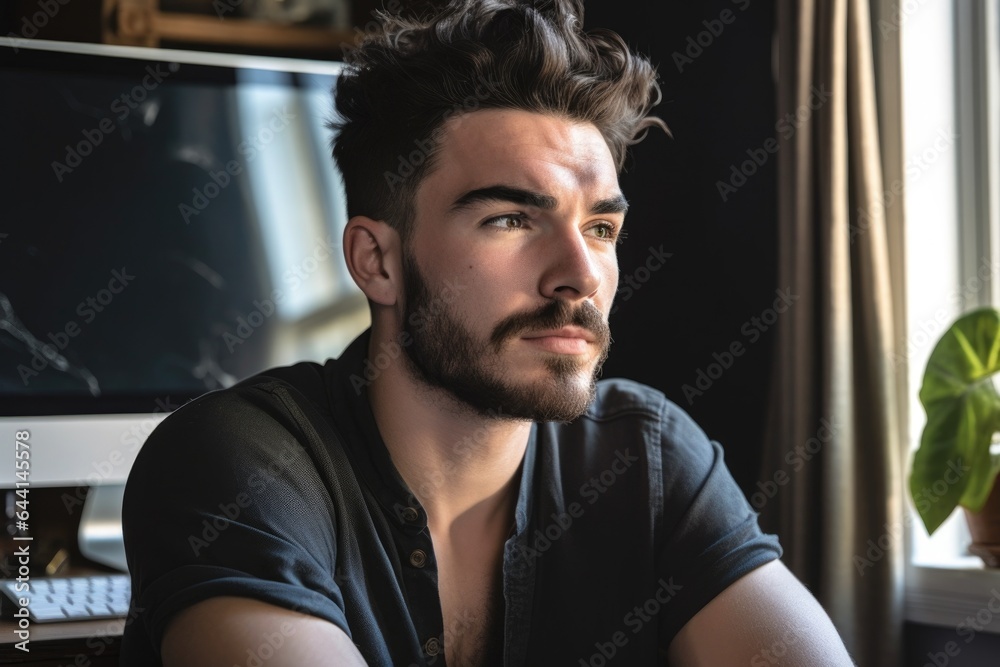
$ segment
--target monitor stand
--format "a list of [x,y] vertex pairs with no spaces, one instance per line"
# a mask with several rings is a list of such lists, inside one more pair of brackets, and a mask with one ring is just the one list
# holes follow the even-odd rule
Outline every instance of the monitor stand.
[[78,531],[78,546],[83,556],[95,562],[126,572],[128,571],[124,548],[122,528],[122,504],[125,487],[124,483],[116,485],[103,485],[91,487],[84,503]]

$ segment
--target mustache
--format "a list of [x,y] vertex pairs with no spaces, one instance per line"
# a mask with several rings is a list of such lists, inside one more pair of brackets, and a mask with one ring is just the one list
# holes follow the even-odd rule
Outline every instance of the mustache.
[[539,309],[510,315],[495,326],[489,341],[495,349],[499,350],[504,341],[526,331],[545,329],[556,329],[572,325],[578,326],[587,330],[595,336],[597,345],[604,348],[610,343],[610,328],[598,309],[591,303],[586,301],[576,308],[568,302],[560,299],[549,303]]

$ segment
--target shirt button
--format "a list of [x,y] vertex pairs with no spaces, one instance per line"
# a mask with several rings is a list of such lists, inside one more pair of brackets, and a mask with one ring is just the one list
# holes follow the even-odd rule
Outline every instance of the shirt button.
[[423,550],[417,549],[412,552],[411,553],[409,558],[411,565],[418,568],[422,568],[426,564],[427,556]]
[[435,637],[432,637],[425,642],[424,647],[425,652],[430,656],[434,656],[440,653],[441,648],[439,640]]
[[404,520],[411,523],[417,520],[419,515],[417,510],[412,507],[406,507],[403,511],[403,516]]

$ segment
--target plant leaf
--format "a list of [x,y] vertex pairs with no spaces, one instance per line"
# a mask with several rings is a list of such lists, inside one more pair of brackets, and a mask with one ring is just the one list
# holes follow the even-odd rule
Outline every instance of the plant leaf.
[[992,308],[983,308],[971,312],[958,319],[941,338],[930,355],[920,391],[920,400],[927,415],[927,422],[921,435],[920,445],[914,456],[910,479],[910,491],[917,509],[929,533],[933,533],[959,504],[977,512],[985,502],[1000,467],[1000,458],[991,456],[990,444],[1000,422],[1000,396],[994,386],[992,376],[1000,370],[1000,312]]

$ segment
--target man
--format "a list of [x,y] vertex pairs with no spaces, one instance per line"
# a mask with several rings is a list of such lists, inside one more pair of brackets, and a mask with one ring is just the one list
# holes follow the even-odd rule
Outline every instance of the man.
[[426,20],[385,17],[386,29],[354,51],[338,87],[335,156],[344,175],[350,218],[344,236],[346,265],[371,304],[372,326],[337,361],[275,369],[199,399],[172,414],[150,437],[135,464],[126,494],[125,531],[137,618],[124,633],[123,664],[205,665],[623,665],[852,665],[825,612],[780,562],[778,540],[760,532],[754,514],[723,464],[721,448],[660,393],[629,381],[595,381],[611,342],[607,321],[618,282],[616,251],[627,206],[616,180],[629,142],[658,120],[647,117],[657,91],[654,70],[611,33],[582,34],[579,3],[459,0]]

